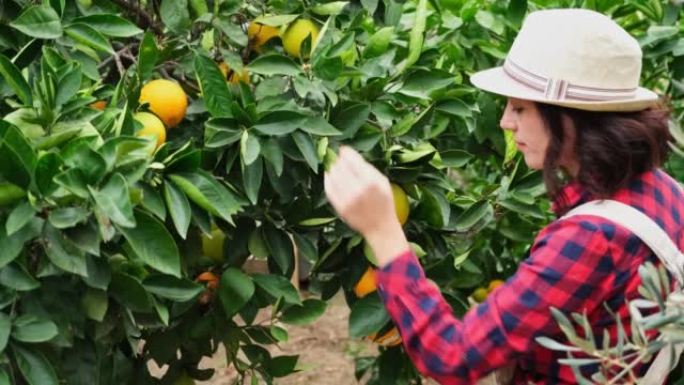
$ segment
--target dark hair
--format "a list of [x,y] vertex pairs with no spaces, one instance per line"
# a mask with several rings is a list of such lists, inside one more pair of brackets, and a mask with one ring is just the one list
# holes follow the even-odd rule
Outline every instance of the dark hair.
[[550,197],[555,198],[563,184],[563,180],[559,172],[559,163],[565,139],[564,115],[571,121],[576,129],[576,140],[573,152],[579,164],[578,181],[589,193],[598,198],[607,198],[624,186],[634,177],[652,168],[661,166],[665,161],[669,151],[668,142],[671,138],[668,125],[670,110],[661,105],[634,112],[602,112],[581,110],[540,103],[535,103],[550,133],[550,143],[545,155],[543,171],[544,180]]

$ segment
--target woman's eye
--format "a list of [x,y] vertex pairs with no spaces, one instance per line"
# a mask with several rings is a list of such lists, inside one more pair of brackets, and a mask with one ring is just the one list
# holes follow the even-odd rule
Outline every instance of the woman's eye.
[[523,112],[524,108],[522,107],[514,107],[513,110],[513,112],[518,113],[518,114]]

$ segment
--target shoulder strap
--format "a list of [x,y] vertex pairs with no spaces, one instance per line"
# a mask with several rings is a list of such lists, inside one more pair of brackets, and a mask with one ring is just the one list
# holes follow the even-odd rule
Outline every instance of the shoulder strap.
[[[568,212],[562,219],[578,215],[591,215],[601,217],[627,228],[631,232],[639,237],[660,259],[668,270],[672,273],[681,288],[684,283],[684,256],[666,232],[648,216],[632,206],[613,200],[599,200],[585,203]],[[680,344],[673,345],[668,343],[660,350],[643,378],[638,383],[645,385],[657,385],[664,384],[668,375],[678,361],[684,349],[684,345]]]
[[648,216],[632,206],[613,200],[596,200],[580,205],[562,217],[567,218],[577,215],[586,215],[599,216],[624,227],[637,236],[656,254],[678,282],[680,287],[684,286],[684,256],[666,232]]

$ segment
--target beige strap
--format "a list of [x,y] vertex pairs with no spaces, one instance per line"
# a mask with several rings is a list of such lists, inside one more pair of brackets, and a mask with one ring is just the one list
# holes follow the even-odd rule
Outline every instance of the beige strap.
[[[612,200],[600,200],[586,203],[579,206],[567,213],[563,218],[567,218],[576,215],[586,215],[599,216],[624,227],[637,236],[656,254],[677,281],[677,290],[684,286],[684,256],[666,232],[648,216],[635,208],[626,204]],[[684,345],[667,343],[657,355],[645,375],[638,383],[645,385],[657,385],[664,384],[668,375],[678,361],[684,349]],[[675,300],[682,296],[676,291],[668,297],[668,305],[674,305]],[[662,332],[659,338],[665,337]]]

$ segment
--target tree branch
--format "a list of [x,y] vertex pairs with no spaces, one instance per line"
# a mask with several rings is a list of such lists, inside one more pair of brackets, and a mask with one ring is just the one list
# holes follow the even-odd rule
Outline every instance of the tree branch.
[[141,28],[145,29],[149,27],[154,31],[156,35],[161,36],[163,35],[163,30],[161,26],[156,22],[152,16],[138,5],[133,3],[126,0],[110,0],[114,3],[141,17],[144,21],[145,25],[140,25],[144,23],[137,23]]

